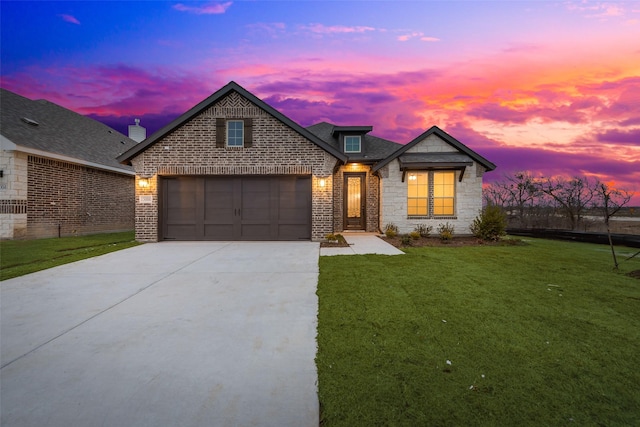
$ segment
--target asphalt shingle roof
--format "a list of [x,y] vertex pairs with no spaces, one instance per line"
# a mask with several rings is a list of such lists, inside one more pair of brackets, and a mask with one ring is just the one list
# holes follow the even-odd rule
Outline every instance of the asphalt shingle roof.
[[45,100],[31,100],[5,89],[0,89],[0,134],[18,146],[47,152],[126,171],[134,171],[131,167],[120,164],[115,158],[121,154],[136,145],[136,141],[97,121]]
[[[350,161],[355,162],[374,162],[382,160],[400,148],[402,145],[388,140],[371,135],[365,133],[362,143],[362,153],[346,153]],[[335,125],[326,122],[323,122],[307,127],[307,129],[318,137],[338,150],[342,151],[339,142],[338,137],[334,135],[334,131]]]

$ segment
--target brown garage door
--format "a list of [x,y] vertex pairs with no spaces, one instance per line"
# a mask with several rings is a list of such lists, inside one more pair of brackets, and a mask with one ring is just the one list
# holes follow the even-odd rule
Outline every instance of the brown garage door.
[[162,178],[162,210],[161,227],[164,240],[309,240],[311,236],[311,179],[307,176],[253,176],[203,177],[186,176]]

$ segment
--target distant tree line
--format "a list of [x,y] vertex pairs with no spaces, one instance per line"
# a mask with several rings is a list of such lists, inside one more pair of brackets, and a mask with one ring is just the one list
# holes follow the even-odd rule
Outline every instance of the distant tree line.
[[628,190],[617,188],[612,184],[584,176],[575,176],[570,178],[558,177],[537,177],[526,171],[507,176],[501,180],[490,184],[483,189],[484,204],[500,206],[506,214],[509,228],[551,228],[589,231],[590,227],[596,223],[604,223],[609,233],[609,219],[629,203],[634,193]]

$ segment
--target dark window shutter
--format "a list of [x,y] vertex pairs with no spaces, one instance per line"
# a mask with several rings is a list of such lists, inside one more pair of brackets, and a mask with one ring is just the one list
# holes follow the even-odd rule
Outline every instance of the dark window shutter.
[[223,118],[216,118],[216,147],[223,148],[225,147],[226,139],[226,120]]
[[250,118],[245,118],[243,119],[244,123],[244,147],[251,147],[253,142],[252,123],[252,119]]

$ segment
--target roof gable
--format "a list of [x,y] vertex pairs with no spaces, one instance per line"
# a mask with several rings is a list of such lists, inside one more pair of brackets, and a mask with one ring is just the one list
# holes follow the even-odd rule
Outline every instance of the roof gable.
[[16,149],[39,155],[49,155],[91,165],[95,167],[103,166],[108,169],[131,173],[132,169],[119,163],[116,158],[119,154],[136,145],[136,142],[106,125],[88,117],[79,114],[46,100],[31,100],[5,89],[0,89],[1,135],[10,142],[16,145]]
[[131,164],[132,159],[143,152],[165,136],[177,129],[213,105],[232,92],[236,92],[241,96],[247,99],[259,108],[264,110],[272,116],[341,161],[345,162],[347,158],[344,154],[275,109],[233,81],[232,81],[156,132],[139,144],[118,157],[118,161],[124,164]]
[[377,171],[399,157],[431,135],[436,135],[445,142],[453,147],[460,152],[465,154],[475,161],[479,163],[490,171],[495,169],[496,165],[483,157],[459,141],[436,126],[432,126],[432,127],[407,144],[403,146],[373,167],[372,171]]

